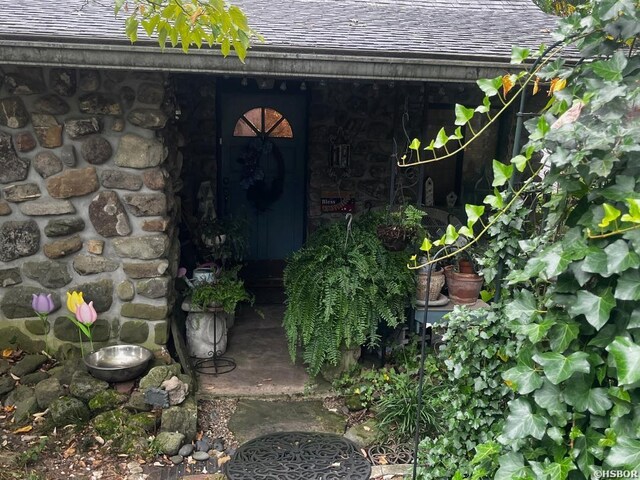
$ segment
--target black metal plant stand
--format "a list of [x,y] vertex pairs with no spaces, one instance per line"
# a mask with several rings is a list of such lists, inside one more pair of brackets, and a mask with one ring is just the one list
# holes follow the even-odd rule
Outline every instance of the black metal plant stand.
[[233,358],[223,356],[221,351],[217,349],[218,340],[217,333],[217,322],[216,313],[214,313],[213,329],[214,345],[214,350],[208,351],[208,357],[204,358],[196,358],[193,365],[194,369],[197,373],[216,376],[222,374],[228,373],[234,370],[237,366],[235,361]]

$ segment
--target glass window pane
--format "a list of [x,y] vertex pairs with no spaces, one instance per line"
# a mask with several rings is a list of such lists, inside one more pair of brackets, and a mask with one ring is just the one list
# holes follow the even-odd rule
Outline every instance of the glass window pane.
[[283,138],[293,138],[293,133],[290,125],[288,121],[285,119],[271,131],[269,135],[270,137]]
[[265,119],[264,132],[268,132],[276,123],[278,121],[282,118],[282,114],[275,110],[270,108],[265,108]]
[[257,136],[255,131],[246,121],[242,116],[237,122],[234,129],[233,136],[238,137],[253,137]]
[[262,121],[262,108],[254,108],[243,115],[249,122],[255,126],[258,132],[264,132]]

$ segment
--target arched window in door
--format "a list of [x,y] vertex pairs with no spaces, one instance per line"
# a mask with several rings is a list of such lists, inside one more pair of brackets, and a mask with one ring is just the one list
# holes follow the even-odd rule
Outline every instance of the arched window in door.
[[284,116],[279,112],[271,108],[264,107],[260,107],[249,110],[242,115],[235,124],[233,135],[235,137],[252,137],[293,138],[293,133],[290,124]]

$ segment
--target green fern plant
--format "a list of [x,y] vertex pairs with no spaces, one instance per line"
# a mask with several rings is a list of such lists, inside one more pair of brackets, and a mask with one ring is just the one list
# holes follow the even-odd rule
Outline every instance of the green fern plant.
[[311,375],[316,375],[324,364],[337,365],[343,347],[350,348],[366,344],[373,346],[378,342],[377,327],[381,321],[392,327],[404,320],[404,310],[414,286],[413,274],[406,267],[406,256],[401,252],[387,252],[375,234],[375,225],[371,222],[362,222],[366,227],[353,224],[349,236],[343,223],[336,223],[318,230],[303,248],[292,256],[284,272],[284,280],[287,305],[284,321],[291,357],[295,362],[298,346],[302,347],[304,360]]
[[206,309],[212,306],[218,306],[228,313],[234,313],[238,303],[245,302],[253,304],[253,296],[246,291],[243,281],[237,278],[239,267],[233,269],[224,271],[214,283],[204,283],[196,284],[191,293],[192,303],[199,308]]

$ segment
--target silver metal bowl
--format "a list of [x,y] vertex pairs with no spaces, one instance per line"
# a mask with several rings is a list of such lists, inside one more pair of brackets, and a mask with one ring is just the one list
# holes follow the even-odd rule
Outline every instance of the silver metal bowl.
[[153,356],[152,352],[144,347],[136,345],[117,345],[104,347],[84,357],[84,362],[93,377],[113,383],[127,381],[138,377],[143,374]]

